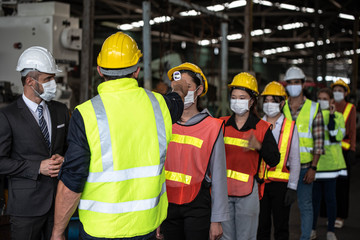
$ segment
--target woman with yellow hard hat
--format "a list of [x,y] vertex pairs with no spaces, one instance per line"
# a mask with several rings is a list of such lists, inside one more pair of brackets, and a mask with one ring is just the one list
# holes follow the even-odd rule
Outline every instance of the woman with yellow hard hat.
[[207,80],[205,76],[199,67],[191,63],[184,63],[171,69],[168,73],[169,79],[174,80],[185,79],[188,85],[188,93],[185,98],[184,103],[184,111],[179,122],[173,124],[173,134],[167,150],[165,168],[167,195],[169,200],[168,215],[161,227],[165,239],[178,240],[191,239],[198,240],[219,239],[222,234],[222,229],[221,222],[228,220],[229,215],[227,204],[226,171],[225,150],[223,138],[223,121],[212,117],[207,109],[201,110],[198,106],[198,98],[205,95],[208,87]]
[[351,172],[351,164],[356,161],[356,118],[356,107],[351,103],[346,101],[345,97],[350,94],[350,87],[341,79],[339,79],[331,85],[333,91],[336,111],[342,113],[344,118],[346,131],[344,139],[342,141],[342,149],[346,164],[347,165],[348,175],[347,177],[339,177],[337,180],[337,191],[336,195],[337,201],[337,218],[335,224],[335,228],[342,228],[344,224],[344,220],[348,217],[349,211],[349,193],[350,187],[349,187]]
[[285,89],[280,83],[274,81],[267,84],[261,95],[263,98],[263,110],[265,114],[263,120],[267,121],[273,126],[272,131],[274,137],[278,144],[278,148],[280,152],[280,163],[274,167],[266,166],[263,174],[265,182],[263,198],[260,201],[260,209],[258,235],[257,240],[267,239],[271,239],[271,234],[272,222],[274,226],[274,235],[275,239],[289,239],[289,220],[291,204],[297,199],[297,195],[296,191],[300,172],[300,156],[298,132],[294,121],[287,119],[282,112],[287,96]]
[[259,201],[258,182],[262,181],[257,177],[261,159],[264,159],[265,163],[272,167],[278,164],[280,157],[276,142],[271,131],[271,125],[258,117],[256,110],[258,91],[257,81],[251,74],[244,72],[234,76],[232,83],[228,85],[230,89],[230,106],[234,115],[220,118],[225,120],[224,140],[225,144],[227,168],[228,200],[230,216],[230,220],[223,223],[223,239],[227,240],[256,239],[258,226],[259,208]]

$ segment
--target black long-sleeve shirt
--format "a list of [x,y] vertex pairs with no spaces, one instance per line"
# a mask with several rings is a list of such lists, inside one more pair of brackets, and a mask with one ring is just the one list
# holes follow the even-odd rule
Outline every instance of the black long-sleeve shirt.
[[[276,166],[279,162],[280,158],[280,155],[276,141],[274,137],[270,128],[269,128],[265,134],[260,151],[259,152],[259,157],[264,159],[264,160],[268,166],[272,167]],[[232,126],[239,131],[247,131],[251,129],[256,129],[256,125],[260,120],[261,119],[254,115],[255,114],[250,113],[248,118],[247,120],[241,129],[238,129],[238,128],[235,121],[235,114],[232,115],[229,119],[225,125],[226,126]]]

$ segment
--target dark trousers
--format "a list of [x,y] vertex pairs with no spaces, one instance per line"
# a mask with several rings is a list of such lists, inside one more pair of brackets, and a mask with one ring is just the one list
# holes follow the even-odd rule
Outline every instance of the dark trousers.
[[180,205],[169,203],[167,219],[163,223],[161,226],[162,233],[164,234],[165,240],[208,240],[209,236],[210,223],[211,211],[211,200],[210,193],[208,188],[202,187],[199,193],[192,203]]
[[313,225],[312,229],[316,230],[317,221],[319,214],[321,203],[322,196],[324,196],[325,206],[326,204],[326,210],[328,218],[328,225],[327,230],[333,232],[334,232],[334,227],[336,216],[336,178],[333,179],[315,180],[313,187],[312,200],[313,198],[313,215],[314,213],[313,221]]
[[48,213],[42,216],[30,217],[14,216],[10,216],[11,230],[11,240],[49,240],[51,236],[54,222],[54,211],[52,208]]
[[337,179],[336,188],[337,209],[337,217],[345,219],[348,217],[349,204],[350,184],[350,170],[351,172],[350,166],[350,162],[348,156],[348,151],[343,150],[343,153],[345,160],[347,168],[348,176],[346,177],[340,177]]
[[285,196],[287,189],[287,182],[272,182],[265,184],[265,189],[263,198],[260,201],[260,205],[259,224],[257,238],[259,240],[271,240],[271,233],[272,221],[274,225],[274,238],[277,240],[289,240],[289,224],[290,206],[285,206],[284,203]]

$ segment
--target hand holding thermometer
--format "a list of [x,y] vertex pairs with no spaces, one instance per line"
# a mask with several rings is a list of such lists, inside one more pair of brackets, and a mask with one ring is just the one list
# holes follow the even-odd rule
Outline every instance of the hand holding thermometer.
[[173,74],[173,79],[174,81],[178,81],[181,80],[181,73],[179,71],[175,71]]

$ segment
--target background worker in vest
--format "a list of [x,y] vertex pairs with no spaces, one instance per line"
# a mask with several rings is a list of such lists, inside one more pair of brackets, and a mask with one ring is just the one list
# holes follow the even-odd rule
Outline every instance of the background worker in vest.
[[313,225],[310,239],[316,239],[317,237],[316,231],[317,219],[319,214],[322,196],[324,196],[327,212],[328,219],[327,236],[327,240],[335,240],[337,239],[334,232],[334,227],[336,215],[336,180],[339,175],[347,175],[345,161],[341,149],[341,142],[345,134],[345,125],[343,117],[341,113],[335,111],[334,99],[331,89],[327,88],[319,89],[318,96],[318,101],[321,108],[325,126],[325,154],[320,157],[317,167],[316,178],[313,188],[313,208],[314,212],[313,221]]
[[345,97],[350,94],[350,88],[341,78],[331,85],[333,91],[336,111],[342,113],[344,118],[345,123],[346,133],[344,138],[342,142],[342,147],[343,153],[347,167],[347,171],[348,175],[347,177],[340,176],[337,180],[337,218],[335,222],[335,228],[342,228],[344,223],[344,219],[348,218],[349,202],[349,195],[350,185],[349,187],[351,172],[351,164],[355,163],[356,161],[356,109],[354,105],[348,102],[346,102]]
[[258,184],[260,180],[258,177],[258,171],[261,159],[264,159],[265,163],[272,167],[276,166],[279,162],[280,156],[275,139],[272,133],[270,124],[264,121],[259,118],[256,110],[258,91],[258,86],[255,77],[248,73],[242,72],[234,77],[232,81],[228,86],[230,89],[230,108],[234,113],[232,116],[222,117],[225,122],[224,140],[225,144],[227,166],[228,200],[230,216],[230,220],[223,223],[223,240],[255,240],[257,235],[259,211],[259,197]]
[[172,83],[173,92],[166,97],[139,87],[137,80],[140,71],[139,60],[142,55],[135,41],[129,36],[121,32],[116,32],[105,40],[97,59],[99,75],[106,81],[98,86],[99,95],[78,106],[72,115],[69,131],[69,150],[66,154],[64,164],[59,174],[59,184],[55,210],[55,220],[52,239],[65,239],[63,233],[69,221],[79,202],[80,238],[84,240],[91,239],[155,239],[156,229],[166,217],[168,204],[165,186],[165,174],[164,167],[167,145],[170,140],[172,122],[177,121],[182,114],[183,106],[183,98],[187,93],[187,85],[183,80]]
[[184,63],[169,70],[168,75],[172,81],[180,75],[182,79],[185,79],[188,85],[188,93],[185,98],[184,105],[184,111],[179,121],[173,125],[173,135],[168,147],[165,167],[166,173],[166,184],[169,203],[168,215],[161,227],[164,233],[165,239],[177,240],[187,240],[191,239],[198,240],[214,240],[219,239],[222,235],[222,228],[221,223],[229,219],[227,189],[225,149],[223,135],[223,121],[212,117],[207,109],[201,109],[199,102],[199,98],[204,96],[208,89],[207,79],[199,67],[190,63]]
[[259,224],[257,240],[271,240],[272,217],[274,226],[274,238],[277,240],[285,240],[289,239],[289,220],[291,204],[296,201],[297,195],[296,191],[300,172],[300,162],[299,141],[298,132],[294,121],[286,119],[282,112],[287,96],[285,89],[280,83],[274,81],[266,85],[264,90],[261,95],[263,96],[263,110],[266,115],[262,118],[273,125],[272,132],[277,143],[281,155],[279,164],[275,167],[267,168],[264,176],[265,184],[264,195],[260,202],[260,207]]
[[298,197],[298,205],[300,210],[301,220],[301,240],[308,240],[310,237],[312,226],[313,215],[312,200],[312,189],[318,162],[320,155],[324,154],[324,128],[323,119],[319,104],[308,99],[303,94],[303,89],[305,81],[305,75],[301,69],[297,67],[290,67],[287,71],[284,78],[287,84],[286,89],[290,95],[283,109],[284,114],[286,118],[296,121],[296,125],[298,130],[300,147],[300,157],[301,167],[297,191]]

